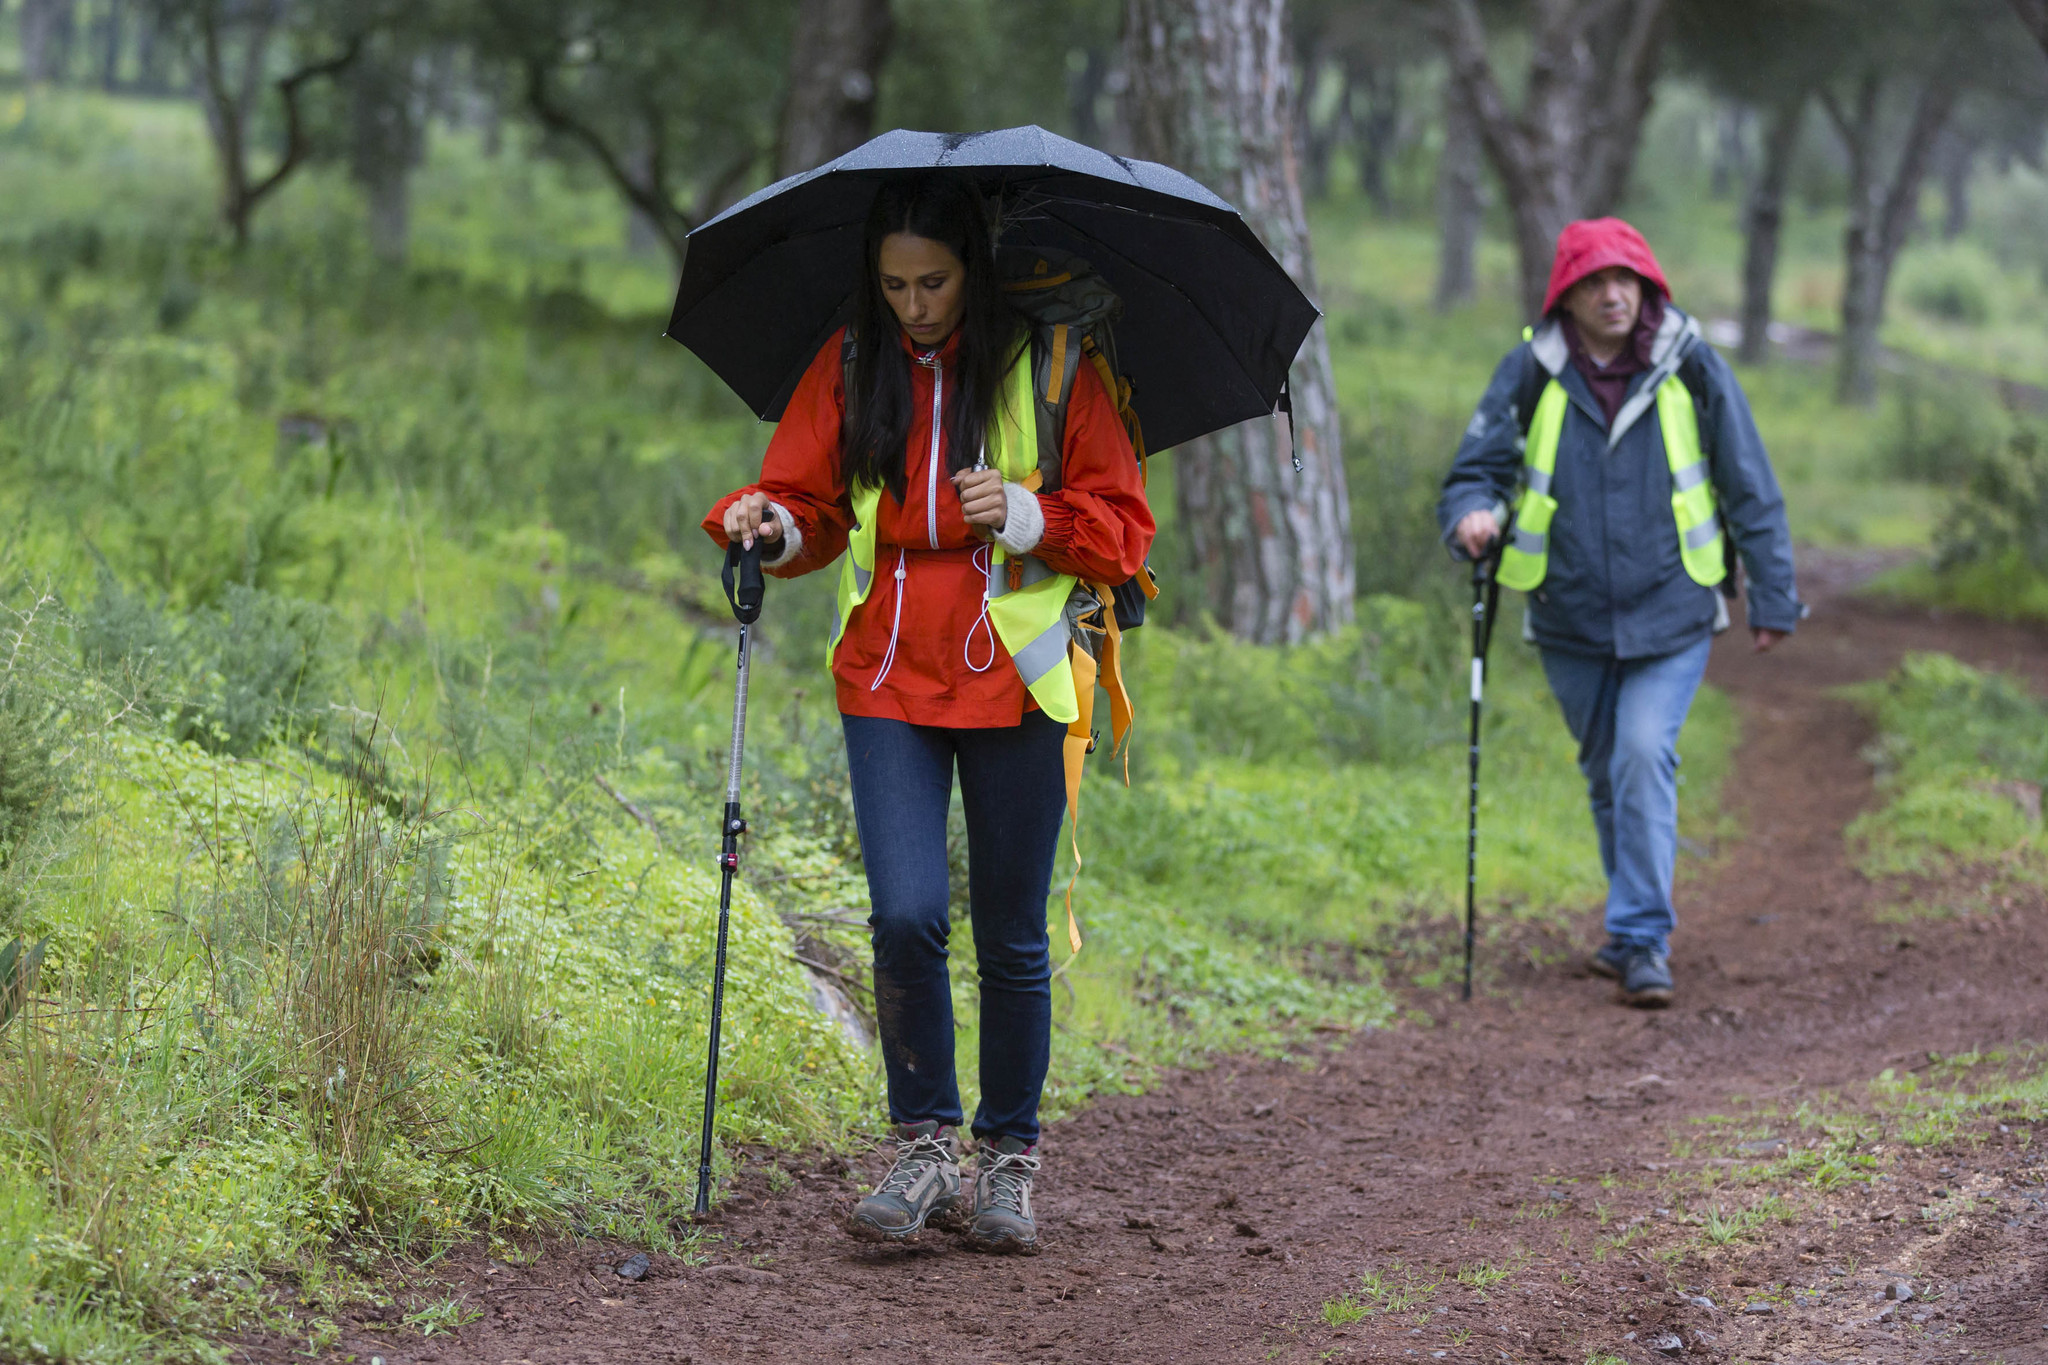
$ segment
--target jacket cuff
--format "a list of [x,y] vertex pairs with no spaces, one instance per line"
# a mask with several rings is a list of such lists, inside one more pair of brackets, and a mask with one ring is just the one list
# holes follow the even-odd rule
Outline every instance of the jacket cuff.
[[1790,635],[1795,632],[1798,624],[1808,614],[1806,605],[1788,594],[1780,592],[1762,593],[1753,588],[1749,595],[1747,615],[1747,623],[1753,629],[1766,629]]
[[765,570],[784,566],[796,558],[802,551],[803,537],[788,509],[777,503],[769,502],[769,509],[775,516],[781,527],[778,552],[772,557],[763,556],[762,565]]
[[1004,527],[993,534],[995,542],[1012,555],[1025,555],[1037,548],[1044,536],[1046,526],[1044,514],[1037,495],[1016,482],[1005,482],[1003,486],[1006,505],[1006,521]]

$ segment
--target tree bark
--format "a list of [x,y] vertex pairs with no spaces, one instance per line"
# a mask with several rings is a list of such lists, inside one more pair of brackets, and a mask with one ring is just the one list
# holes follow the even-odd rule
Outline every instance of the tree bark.
[[1517,243],[1525,309],[1532,320],[1540,309],[1557,236],[1570,220],[1610,213],[1626,187],[1651,101],[1668,12],[1668,0],[1536,0],[1525,94],[1519,113],[1511,109],[1492,65],[1478,0],[1436,0],[1439,29],[1452,76],[1477,122],[1483,147],[1507,195]]
[[[1292,642],[1342,626],[1352,619],[1355,576],[1339,419],[1326,334],[1318,322],[1292,367],[1293,438],[1303,469],[1295,473],[1281,422],[1252,421],[1184,446],[1174,454],[1180,520],[1191,549],[1193,574],[1233,634],[1262,643]],[[1296,94],[1283,0],[1129,0],[1126,29],[1132,126],[1140,155],[1178,166],[1235,204],[1288,273],[1313,297],[1316,290],[1294,138]]]
[[103,91],[112,92],[118,89],[124,36],[125,0],[103,0],[104,7],[98,22],[98,81]]
[[894,32],[889,0],[801,0],[791,47],[788,88],[778,138],[776,173],[780,178],[813,168],[856,147],[871,137],[879,76]]
[[2048,55],[2048,0],[2011,0],[2015,11],[2029,32],[2033,34],[2043,49],[2044,55]]
[[1954,242],[1968,230],[1971,215],[1970,178],[1976,164],[1980,144],[1976,137],[1957,134],[1946,139],[1940,157],[1940,174],[1944,206],[1943,239]]
[[1346,104],[1359,95],[1364,96],[1364,119],[1356,120],[1360,188],[1379,215],[1390,215],[1393,207],[1385,170],[1397,144],[1400,122],[1400,68],[1390,62],[1384,65],[1346,60]]
[[388,263],[404,263],[409,251],[410,177],[423,158],[425,143],[423,99],[413,55],[378,42],[349,72],[350,120],[349,168],[352,179],[365,191],[370,242],[376,258]]
[[1846,110],[1830,91],[1822,91],[1822,102],[1848,153],[1850,175],[1848,224],[1845,230],[1845,269],[1836,398],[1843,404],[1869,404],[1875,400],[1878,339],[1892,269],[1916,218],[1920,189],[1932,158],[1933,148],[1953,109],[1958,93],[1956,72],[1945,62],[1927,77],[1917,97],[1895,171],[1888,181],[1879,166],[1879,122],[1883,77],[1875,70],[1866,72],[1858,86],[1854,108]]
[[1476,292],[1476,252],[1484,203],[1478,129],[1455,83],[1447,83],[1444,94],[1444,144],[1438,161],[1436,193],[1439,228],[1438,270],[1433,304],[1440,313],[1470,300]]
[[1772,112],[1765,139],[1762,162],[1744,208],[1745,243],[1739,360],[1753,364],[1764,362],[1768,355],[1768,333],[1772,318],[1772,296],[1789,173],[1803,123],[1808,96],[1803,90],[1788,95]]
[[75,0],[24,0],[17,24],[25,83],[35,85],[60,80],[66,73],[75,20]]

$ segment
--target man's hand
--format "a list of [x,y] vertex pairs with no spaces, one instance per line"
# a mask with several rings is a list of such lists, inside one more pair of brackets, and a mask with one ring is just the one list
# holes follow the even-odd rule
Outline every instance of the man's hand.
[[780,519],[769,508],[769,500],[764,493],[752,492],[739,497],[725,512],[723,526],[729,542],[741,543],[743,549],[751,549],[756,538],[772,542],[780,539],[782,534]]
[[1454,538],[1470,559],[1479,560],[1486,556],[1500,536],[1500,524],[1491,510],[1476,510],[1465,515],[1454,528]]
[[985,527],[998,532],[1006,526],[1007,506],[1002,475],[994,469],[960,471],[951,477],[959,496],[964,518],[970,526]]
[[1786,637],[1788,633],[1764,628],[1752,628],[1753,644],[1754,653],[1763,653],[1769,651],[1773,646]]

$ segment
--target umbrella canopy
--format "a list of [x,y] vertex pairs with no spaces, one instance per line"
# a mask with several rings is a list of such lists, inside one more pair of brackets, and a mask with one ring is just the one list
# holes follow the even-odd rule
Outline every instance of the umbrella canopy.
[[966,135],[893,130],[824,165],[765,188],[690,233],[676,304],[666,333],[702,358],[762,419],[777,420],[801,376],[832,332],[851,319],[860,282],[864,223],[880,185],[914,171],[945,170],[1002,200],[1001,248],[1054,249],[1084,258],[1120,295],[1125,311],[1116,326],[1118,358],[1133,384],[1133,403],[1151,445],[1160,450],[1276,410],[1288,368],[1319,313],[1231,206],[1185,174],[1156,163],[1115,157],[1032,126]]

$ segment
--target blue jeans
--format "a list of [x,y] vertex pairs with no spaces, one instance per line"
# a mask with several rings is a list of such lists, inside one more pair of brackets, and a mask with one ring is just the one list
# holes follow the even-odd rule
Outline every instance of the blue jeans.
[[1677,739],[1703,675],[1711,648],[1711,636],[1669,655],[1626,660],[1543,649],[1544,671],[1579,747],[1579,765],[1585,776],[1609,889],[1606,907],[1606,929],[1613,938],[1666,951],[1675,920],[1672,892],[1677,840]]
[[982,1098],[972,1129],[982,1141],[1011,1136],[1030,1145],[1039,1139],[1038,1105],[1048,1066],[1050,1037],[1050,961],[1046,906],[1065,803],[1062,725],[1033,710],[1015,727],[980,729],[931,728],[891,719],[843,716],[859,837],[870,890],[876,1012],[893,1123],[963,1123],[954,1062],[954,1024],[948,967],[949,911],[947,816],[957,762],[968,836],[970,912],[980,987],[980,1071]]

